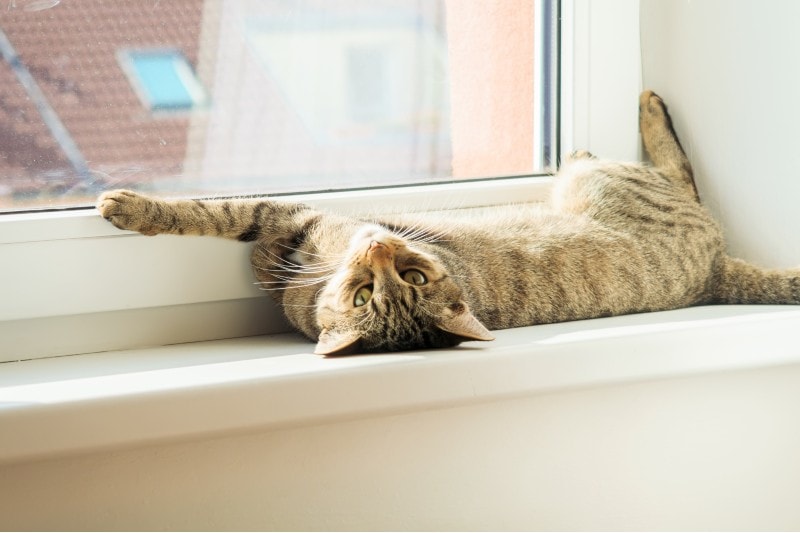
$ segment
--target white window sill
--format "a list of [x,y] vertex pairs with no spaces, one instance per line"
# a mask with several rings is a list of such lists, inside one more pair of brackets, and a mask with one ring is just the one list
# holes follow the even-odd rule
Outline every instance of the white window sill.
[[470,343],[448,350],[324,359],[309,352],[313,345],[291,334],[245,338],[0,364],[0,463],[178,439],[330,422],[347,419],[452,406],[579,387],[589,387],[702,373],[800,363],[800,348],[795,337],[800,325],[800,306],[717,306],[497,331],[493,343]]

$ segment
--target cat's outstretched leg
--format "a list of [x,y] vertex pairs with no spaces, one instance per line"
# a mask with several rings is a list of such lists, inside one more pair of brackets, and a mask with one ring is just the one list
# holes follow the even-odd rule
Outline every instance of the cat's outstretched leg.
[[253,241],[263,236],[292,232],[308,223],[308,219],[320,216],[316,212],[301,204],[285,203],[268,200],[166,200],[148,197],[128,190],[115,190],[104,193],[98,198],[97,207],[101,215],[120,229],[136,231],[146,235],[169,234],[205,235],[222,237],[244,241]]
[[662,99],[652,91],[646,90],[640,95],[639,118],[641,135],[647,154],[654,165],[662,170],[678,184],[686,188],[689,193],[699,200],[693,176],[691,165],[675,133],[670,116]]
[[800,304],[800,269],[764,269],[735,258],[725,257],[722,261],[714,279],[713,293],[714,297],[714,303],[731,304]]

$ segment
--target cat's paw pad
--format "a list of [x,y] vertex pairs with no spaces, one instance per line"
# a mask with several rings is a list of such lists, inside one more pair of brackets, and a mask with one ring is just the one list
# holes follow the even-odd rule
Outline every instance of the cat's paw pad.
[[98,199],[96,206],[101,215],[119,229],[136,231],[146,234],[153,234],[157,232],[148,229],[146,222],[148,218],[148,205],[152,202],[147,198],[129,190],[114,190],[102,194]]

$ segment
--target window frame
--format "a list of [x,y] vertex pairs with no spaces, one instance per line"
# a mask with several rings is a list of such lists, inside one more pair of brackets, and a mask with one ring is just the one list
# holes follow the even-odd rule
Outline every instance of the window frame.
[[[286,324],[268,298],[254,287],[248,259],[250,245],[219,239],[164,236],[146,237],[117,230],[89,209],[41,213],[0,215],[0,295],[0,362],[288,331]],[[581,147],[606,157],[636,159],[639,151],[636,97],[639,91],[638,0],[611,0],[601,3],[585,0],[561,0],[560,153]],[[284,197],[331,210],[354,213],[378,201],[390,209],[402,210],[411,204],[429,210],[543,200],[552,179],[546,176],[531,176],[307,195]]]

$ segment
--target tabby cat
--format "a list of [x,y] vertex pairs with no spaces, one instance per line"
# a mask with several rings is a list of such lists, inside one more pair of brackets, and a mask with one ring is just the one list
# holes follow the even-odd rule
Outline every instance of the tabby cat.
[[101,214],[117,227],[151,235],[162,233],[218,236],[256,243],[251,257],[256,279],[270,292],[295,327],[317,343],[315,353],[326,355],[455,346],[465,340],[493,340],[489,330],[715,303],[800,304],[800,270],[768,271],[727,256],[720,227],[699,202],[690,164],[678,141],[661,98],[649,90],[640,96],[640,130],[652,165],[603,161],[583,151],[570,155],[559,170],[549,204],[496,207],[479,215],[438,217],[428,214],[359,218],[326,213],[301,204],[265,199],[217,200],[160,200],[121,190],[104,193],[97,204]]

